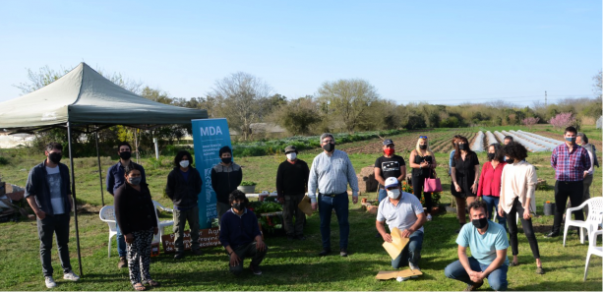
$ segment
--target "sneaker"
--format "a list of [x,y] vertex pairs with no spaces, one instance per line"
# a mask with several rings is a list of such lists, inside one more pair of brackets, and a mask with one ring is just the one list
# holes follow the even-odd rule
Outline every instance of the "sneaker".
[[184,253],[176,253],[174,256],[174,260],[178,260],[184,258]]
[[341,249],[340,252],[340,256],[343,257],[347,257],[348,255],[347,250],[343,249]]
[[254,275],[258,276],[262,275],[262,272],[260,268],[258,267],[260,266],[255,266],[251,264],[249,265],[250,269]]
[[120,257],[118,264],[118,269],[121,269],[127,267],[127,265],[126,258],[124,257]]
[[328,255],[331,251],[330,249],[323,249],[319,254],[319,256],[324,256]]
[[537,267],[536,272],[536,274],[540,274],[541,275],[545,273],[542,267]]
[[428,214],[426,220],[428,221],[432,221],[432,217],[431,214]]
[[64,277],[63,278],[64,280],[77,281],[81,278],[80,277],[72,272],[71,270],[70,272],[66,273],[64,273]]
[[46,276],[45,279],[45,284],[47,288],[54,288],[56,287],[56,283],[53,278],[54,277],[48,276]]
[[[417,266],[416,266],[410,262],[409,263],[409,268],[412,270],[421,272],[420,271],[422,270]],[[409,278],[418,278],[418,276],[412,276]]]
[[559,232],[551,232],[545,235],[546,238],[551,238],[559,236]]
[[484,283],[483,280],[479,283],[473,284],[468,284],[466,288],[462,291],[475,291],[480,288],[483,284]]

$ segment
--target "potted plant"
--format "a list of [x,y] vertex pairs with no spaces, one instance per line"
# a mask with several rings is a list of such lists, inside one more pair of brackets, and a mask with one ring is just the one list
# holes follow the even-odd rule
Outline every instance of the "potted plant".
[[256,182],[250,181],[243,181],[237,189],[244,193],[254,193],[255,191],[255,187],[257,184]]

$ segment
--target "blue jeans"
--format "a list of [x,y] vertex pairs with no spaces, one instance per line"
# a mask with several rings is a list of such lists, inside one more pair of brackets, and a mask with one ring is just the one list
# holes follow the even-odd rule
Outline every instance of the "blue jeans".
[[117,236],[116,234],[117,242],[117,246],[119,257],[122,257],[127,258],[127,248],[124,236],[121,232],[120,227],[119,229],[119,224],[116,224],[116,228]]
[[[487,203],[487,208],[488,218],[493,218],[491,214],[496,214],[496,218],[498,219],[498,223],[500,224],[507,230],[506,220],[505,216],[501,217],[500,215],[499,217],[498,211],[499,197],[489,196],[484,195],[483,197],[482,195],[482,200]],[[494,219],[491,220],[494,221]]]
[[387,191],[384,189],[379,189],[378,194],[378,202],[380,203],[383,199],[387,198]]
[[397,269],[408,264],[409,260],[414,266],[418,266],[418,264],[421,258],[421,252],[424,235],[424,233],[420,231],[415,231],[409,238],[409,242],[398,257],[391,262],[394,269]]
[[349,227],[348,215],[349,213],[349,200],[347,192],[332,197],[321,195],[318,202],[320,219],[320,228],[322,239],[323,249],[330,250],[330,226],[332,211],[334,208],[338,219],[340,233],[340,249],[346,250],[348,245]]
[[[506,291],[508,286],[507,277],[508,265],[505,263],[497,269],[491,272],[487,277],[488,282],[492,289],[499,291]],[[468,274],[462,265],[459,260],[458,260],[448,265],[445,269],[445,274],[447,278],[458,280],[468,284],[475,284],[471,280]],[[489,265],[482,264],[478,262],[474,257],[468,257],[470,266],[473,271],[485,271]]]

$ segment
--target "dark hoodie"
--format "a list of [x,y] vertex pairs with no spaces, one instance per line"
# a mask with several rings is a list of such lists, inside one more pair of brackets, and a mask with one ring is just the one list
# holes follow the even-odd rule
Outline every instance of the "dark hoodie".
[[229,200],[229,194],[235,190],[236,190],[242,181],[242,171],[241,167],[233,162],[229,166],[225,166],[220,163],[216,164],[212,169],[211,174],[212,186],[215,192],[217,197],[217,201],[225,204],[230,205]]
[[172,200],[175,208],[179,210],[183,210],[190,209],[197,206],[198,199],[202,186],[202,179],[197,169],[189,166],[188,173],[188,179],[185,179],[179,167],[175,167],[169,174],[167,178],[166,193],[168,197]]

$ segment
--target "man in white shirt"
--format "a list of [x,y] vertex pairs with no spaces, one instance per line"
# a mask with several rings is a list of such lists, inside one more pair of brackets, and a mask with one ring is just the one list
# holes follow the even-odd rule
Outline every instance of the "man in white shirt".
[[409,238],[409,242],[398,257],[392,261],[392,267],[396,269],[408,263],[409,267],[414,270],[420,270],[419,265],[424,234],[423,226],[426,220],[422,205],[415,195],[401,191],[400,184],[398,180],[393,176],[385,180],[384,186],[387,192],[387,199],[382,200],[379,205],[376,223],[376,228],[386,242],[392,242],[391,235],[386,232],[385,225],[386,223],[391,231],[394,227],[400,230],[403,237]]

